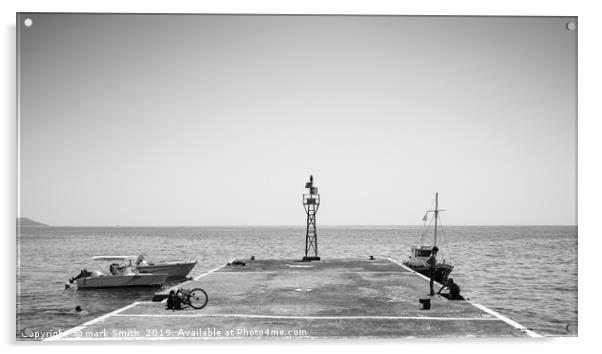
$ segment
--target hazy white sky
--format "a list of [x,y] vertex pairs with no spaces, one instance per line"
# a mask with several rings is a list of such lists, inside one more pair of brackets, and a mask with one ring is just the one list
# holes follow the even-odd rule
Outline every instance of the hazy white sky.
[[[566,29],[571,18],[261,16],[22,14],[19,19],[20,111],[20,215],[54,225],[267,225],[304,224],[305,216],[301,201],[304,184],[311,172],[322,195],[317,224],[343,225],[418,224],[438,190],[445,224],[576,224],[576,65],[577,31]],[[25,18],[32,18],[32,27],[22,25]]]

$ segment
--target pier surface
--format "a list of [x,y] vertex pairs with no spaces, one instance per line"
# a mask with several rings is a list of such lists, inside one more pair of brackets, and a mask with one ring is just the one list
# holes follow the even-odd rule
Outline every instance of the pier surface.
[[[293,260],[261,260],[247,261],[245,266],[227,265],[204,274],[189,282],[178,286],[190,289],[198,287],[205,289],[209,295],[208,305],[199,311],[189,308],[178,311],[166,310],[166,302],[137,302],[62,333],[47,340],[126,339],[196,339],[315,338],[355,338],[452,337],[504,337],[539,336],[521,325],[478,304],[467,301],[450,301],[440,296],[431,297],[431,310],[422,310],[419,298],[428,298],[428,279],[391,259],[360,260],[356,259],[324,259],[316,262],[300,262]],[[156,295],[160,298],[168,293],[169,289]]]

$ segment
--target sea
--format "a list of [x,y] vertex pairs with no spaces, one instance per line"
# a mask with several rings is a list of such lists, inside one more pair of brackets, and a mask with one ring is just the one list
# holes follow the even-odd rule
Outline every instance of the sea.
[[[105,289],[89,290],[65,289],[65,282],[83,269],[98,269],[91,257],[101,255],[136,255],[144,253],[149,261],[163,261],[195,259],[199,262],[190,275],[195,276],[222,265],[235,258],[280,259],[299,259],[304,255],[305,227],[22,227],[17,230],[17,276],[16,335],[18,340],[31,340],[76,326],[135,301],[150,301],[156,290],[140,288]],[[463,295],[545,336],[576,336],[578,332],[578,299],[577,226],[448,226],[438,232],[438,244],[443,256],[455,265],[451,277],[460,285]],[[331,226],[318,228],[319,253],[322,258],[390,258],[401,262],[408,258],[411,246],[419,242],[424,228],[412,226],[377,226],[363,227]],[[76,313],[75,306],[80,306],[83,311]]]

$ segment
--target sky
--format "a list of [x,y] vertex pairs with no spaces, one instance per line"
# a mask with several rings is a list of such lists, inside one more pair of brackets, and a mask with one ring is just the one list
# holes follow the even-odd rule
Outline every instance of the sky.
[[43,14],[20,14],[18,20],[19,110],[19,215],[53,225],[96,226],[121,225],[303,225],[306,220],[301,197],[310,173],[322,196],[317,225],[417,225],[438,191],[445,225],[576,225],[576,76],[577,30],[566,28],[572,17],[519,17],[287,16]]

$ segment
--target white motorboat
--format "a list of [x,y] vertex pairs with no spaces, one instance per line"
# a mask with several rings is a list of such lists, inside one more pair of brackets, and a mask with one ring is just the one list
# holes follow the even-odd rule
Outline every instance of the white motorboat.
[[138,271],[143,274],[150,273],[154,274],[159,273],[163,273],[167,274],[167,281],[181,280],[186,279],[188,275],[196,265],[198,261],[184,261],[162,262],[152,263],[154,262],[148,262],[145,255],[141,254],[136,258],[135,266]]
[[129,256],[97,256],[92,259],[97,262],[111,262],[107,271],[98,266],[100,270],[89,271],[85,269],[81,270],[80,274],[70,279],[66,287],[74,283],[80,288],[102,288],[123,287],[146,286],[159,286],[165,283],[168,276],[166,273],[140,273],[132,263],[132,258]]

